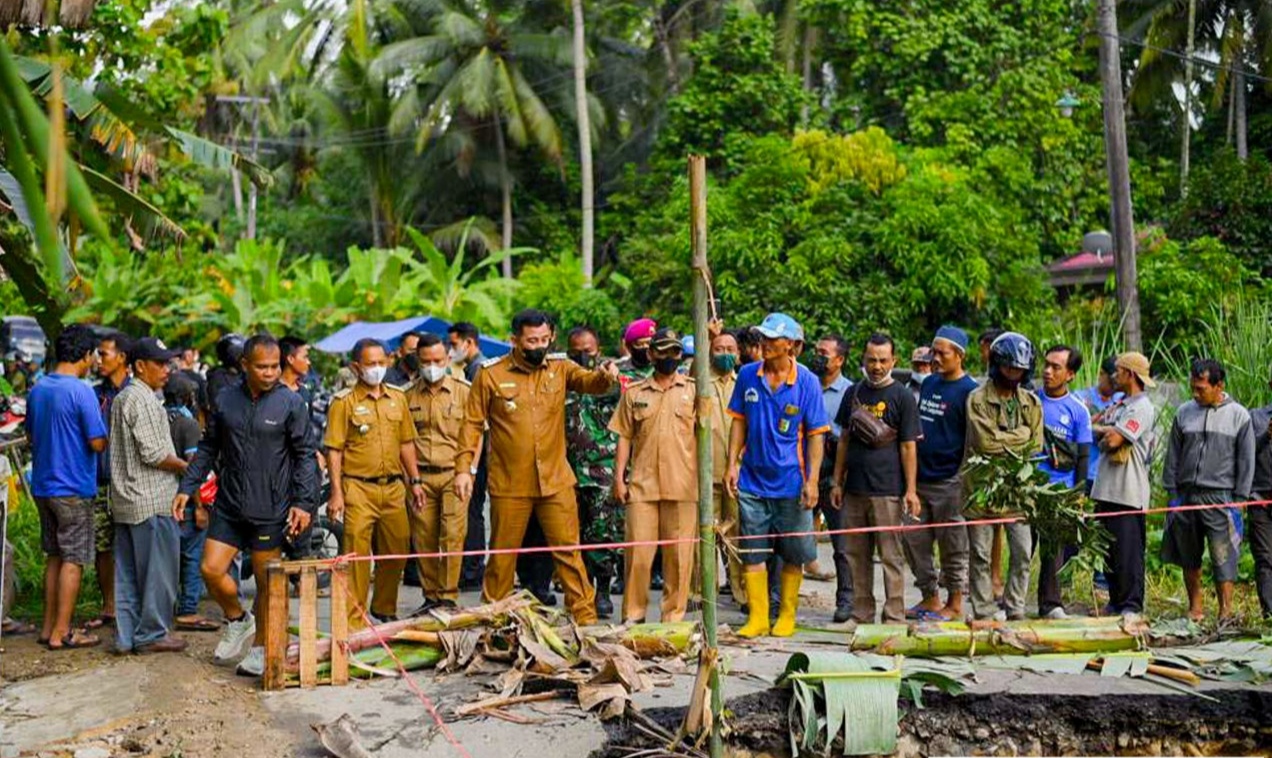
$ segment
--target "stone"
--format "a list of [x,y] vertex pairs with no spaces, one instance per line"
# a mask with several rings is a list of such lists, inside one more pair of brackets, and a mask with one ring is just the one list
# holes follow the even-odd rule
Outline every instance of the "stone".
[[98,746],[92,746],[76,750],[73,754],[74,758],[111,758],[111,751],[106,748]]

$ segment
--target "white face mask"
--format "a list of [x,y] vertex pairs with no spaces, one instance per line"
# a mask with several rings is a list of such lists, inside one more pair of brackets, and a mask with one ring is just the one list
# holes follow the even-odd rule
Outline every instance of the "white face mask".
[[375,366],[371,367],[363,368],[361,373],[363,382],[372,387],[381,385],[387,373],[387,366]]
[[452,363],[461,363],[467,361],[467,351],[461,346],[451,347],[449,354],[449,358]]
[[421,372],[425,380],[431,384],[439,382],[446,374],[446,368],[442,366],[430,365],[422,367]]

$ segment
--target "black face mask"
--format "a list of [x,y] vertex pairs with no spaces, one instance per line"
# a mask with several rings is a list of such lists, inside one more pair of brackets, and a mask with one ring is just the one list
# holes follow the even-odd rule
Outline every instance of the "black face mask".
[[816,376],[823,377],[828,373],[828,365],[829,357],[821,355],[814,355],[809,363],[809,368]]
[[630,361],[633,367],[642,369],[650,366],[651,362],[647,348],[630,348]]
[[567,351],[567,357],[580,366],[587,369],[594,369],[597,364],[597,356],[584,353],[580,351]]
[[529,365],[534,366],[541,365],[544,361],[548,352],[547,347],[542,348],[526,349],[521,350],[522,357]]
[[655,371],[660,374],[665,375],[675,374],[678,369],[680,364],[680,359],[676,358],[658,358],[654,363]]

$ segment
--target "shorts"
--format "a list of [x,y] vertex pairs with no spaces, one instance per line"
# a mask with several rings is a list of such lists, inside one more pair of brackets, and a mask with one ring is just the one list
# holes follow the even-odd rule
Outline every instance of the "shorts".
[[114,527],[113,514],[109,501],[109,485],[100,488],[96,497],[93,502],[94,539],[97,553],[113,553],[115,531]]
[[756,536],[757,538],[739,540],[738,545],[741,561],[747,565],[765,564],[773,551],[787,564],[801,566],[816,560],[817,554],[815,538],[811,535],[792,537],[773,537],[768,535],[798,532],[809,532],[813,530],[812,511],[802,507],[799,497],[787,498],[768,498],[741,492],[739,496],[740,533],[743,537]]
[[211,514],[206,539],[235,547],[244,553],[278,550],[285,546],[288,526],[286,521],[261,524],[226,515],[214,507]]
[[[1161,557],[1164,562],[1177,565],[1186,570],[1196,570],[1202,568],[1205,549],[1208,542],[1214,578],[1216,582],[1231,582],[1237,580],[1241,536],[1235,520],[1241,518],[1234,508],[1216,508],[1215,509],[1168,512],[1161,550]],[[1232,502],[1231,492],[1210,492],[1192,493],[1184,492],[1181,501],[1186,504],[1218,504]]]
[[41,545],[45,555],[59,557],[65,562],[82,566],[91,565],[95,559],[93,504],[91,499],[79,497],[36,497],[35,500],[39,514],[41,529]]

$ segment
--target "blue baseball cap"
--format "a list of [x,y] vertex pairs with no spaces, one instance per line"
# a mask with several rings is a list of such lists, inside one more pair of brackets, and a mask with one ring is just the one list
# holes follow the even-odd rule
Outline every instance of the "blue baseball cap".
[[959,350],[959,352],[965,354],[969,343],[969,339],[967,333],[963,330],[957,327],[950,325],[944,325],[937,330],[933,341],[943,340],[951,344]]
[[687,335],[682,338],[681,342],[684,356],[689,357],[694,356],[695,352],[695,339],[693,335]]
[[792,340],[804,340],[804,331],[798,322],[788,315],[781,313],[771,313],[765,317],[762,323],[757,327],[757,331],[763,336],[770,339],[784,338]]

